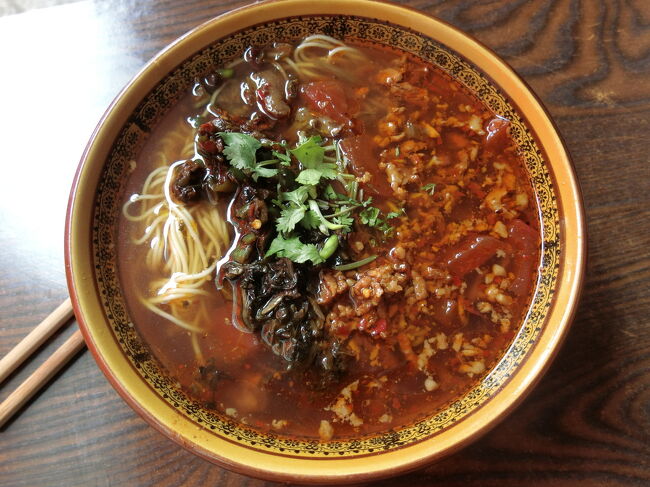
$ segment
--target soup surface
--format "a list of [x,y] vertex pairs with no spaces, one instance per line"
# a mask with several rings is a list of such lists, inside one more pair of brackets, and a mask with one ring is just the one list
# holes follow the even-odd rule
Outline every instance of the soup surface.
[[155,356],[193,399],[254,428],[322,440],[387,430],[414,422],[462,395],[493,367],[513,338],[527,308],[537,276],[540,248],[538,208],[524,169],[509,136],[508,121],[494,115],[458,83],[432,66],[397,52],[366,45],[349,46],[326,36],[313,36],[296,45],[281,44],[247,50],[241,58],[199,81],[153,132],[130,175],[119,238],[120,275],[134,324]]

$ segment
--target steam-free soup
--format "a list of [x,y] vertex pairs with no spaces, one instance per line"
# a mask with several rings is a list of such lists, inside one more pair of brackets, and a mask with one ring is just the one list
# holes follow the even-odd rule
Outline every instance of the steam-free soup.
[[351,45],[317,34],[296,45],[282,44],[248,49],[241,58],[201,79],[156,129],[134,165],[123,210],[119,254],[120,274],[134,324],[153,354],[194,400],[255,428],[324,440],[397,428],[429,414],[465,393],[495,365],[521,323],[537,276],[540,248],[538,209],[526,174],[508,133],[509,122],[495,115],[457,82],[427,63],[394,51],[366,45]]

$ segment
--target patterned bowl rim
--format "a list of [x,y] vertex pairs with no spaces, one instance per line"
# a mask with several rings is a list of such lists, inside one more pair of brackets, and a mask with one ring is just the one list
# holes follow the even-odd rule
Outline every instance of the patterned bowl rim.
[[[206,22],[176,40],[157,55],[131,80],[110,105],[93,133],[79,164],[71,190],[66,219],[65,240],[66,276],[76,315],[86,342],[100,368],[124,400],[155,428],[187,449],[219,465],[241,473],[265,479],[309,483],[351,483],[386,477],[415,469],[458,450],[493,427],[518,405],[541,377],[558,350],[576,310],[582,286],[586,259],[586,231],[581,193],[570,158],[552,120],[536,96],[523,80],[493,52],[458,29],[419,11],[387,2],[368,0],[334,0],[326,3],[307,0],[273,0],[236,9]],[[117,136],[133,109],[156,84],[193,54],[223,38],[248,28],[279,19],[315,16],[349,16],[382,22],[432,39],[474,66],[497,87],[524,118],[534,134],[552,177],[560,218],[558,224],[561,229],[561,255],[553,297],[546,312],[542,331],[517,368],[497,392],[467,417],[430,438],[385,451],[377,451],[369,455],[336,458],[284,456],[259,449],[252,449],[224,438],[211,436],[179,413],[160,405],[161,399],[141,384],[142,380],[129,366],[128,361],[116,344],[102,307],[94,269],[92,233],[93,211],[100,174]]]

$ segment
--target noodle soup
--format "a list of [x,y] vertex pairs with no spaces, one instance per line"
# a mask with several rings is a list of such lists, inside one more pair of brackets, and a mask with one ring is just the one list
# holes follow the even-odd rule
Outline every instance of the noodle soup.
[[399,428],[431,414],[464,394],[493,367],[511,341],[528,306],[540,258],[539,215],[533,193],[508,133],[509,121],[496,116],[454,80],[421,60],[369,45],[349,45],[319,34],[294,45],[282,44],[247,50],[241,58],[201,79],[152,134],[131,174],[120,228],[119,267],[129,309],[138,330],[158,360],[196,401],[252,427],[287,435],[326,440]]

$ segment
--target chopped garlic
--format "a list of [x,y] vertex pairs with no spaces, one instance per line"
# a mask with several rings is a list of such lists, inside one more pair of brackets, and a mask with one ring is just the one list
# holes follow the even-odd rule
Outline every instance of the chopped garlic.
[[273,419],[271,423],[271,425],[274,429],[278,430],[282,429],[287,426],[288,422],[285,420],[284,419],[282,420]]
[[471,377],[477,374],[482,373],[485,369],[485,363],[482,360],[478,361],[474,361],[460,365],[459,371],[466,374]]
[[462,344],[463,338],[463,334],[461,333],[457,333],[454,337],[452,345],[452,349],[457,352],[459,352]]
[[468,127],[479,135],[484,135],[485,133],[482,126],[482,120],[478,116],[473,114],[470,118],[469,122],[468,123]]
[[492,272],[495,276],[499,276],[504,277],[507,275],[505,268],[498,264],[494,264],[492,267]]
[[326,420],[321,420],[319,430],[319,436],[321,440],[326,441],[330,440],[333,436],[334,430],[331,424]]
[[381,423],[389,423],[393,420],[392,415],[386,413],[379,417],[378,420]]
[[504,239],[508,237],[508,233],[507,229],[505,225],[502,221],[497,221],[494,226],[493,228],[494,232]]
[[436,390],[439,386],[437,382],[430,376],[428,376],[425,380],[424,385],[426,390],[429,392]]
[[448,349],[448,342],[447,337],[446,335],[442,333],[438,333],[436,336],[438,350],[444,350]]
[[515,204],[517,208],[521,210],[525,209],[528,205],[528,197],[526,193],[517,193],[515,197]]

